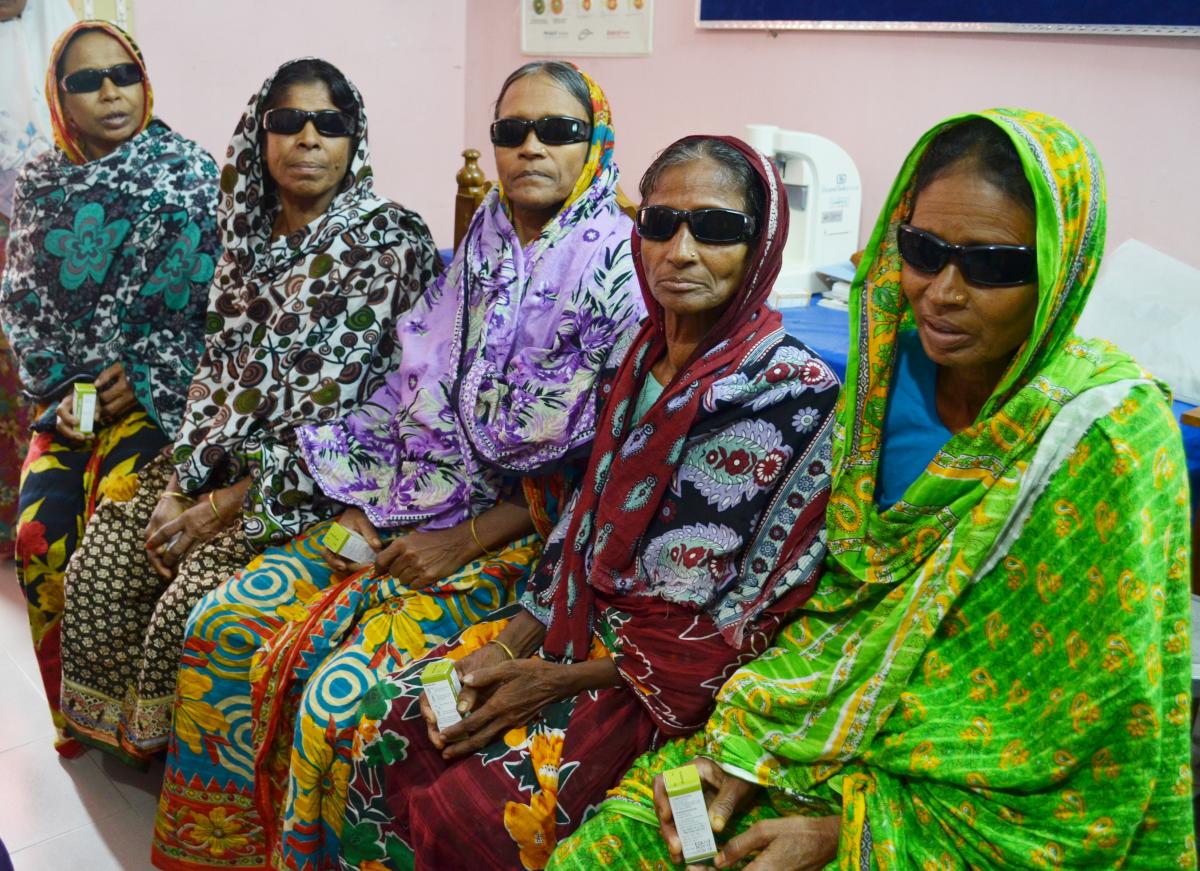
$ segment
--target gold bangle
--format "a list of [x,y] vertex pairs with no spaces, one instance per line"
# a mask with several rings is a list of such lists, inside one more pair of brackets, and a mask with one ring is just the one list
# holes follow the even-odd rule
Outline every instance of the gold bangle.
[[210,491],[208,494],[208,501],[219,524],[224,525],[224,521],[217,507],[215,500],[215,491]]
[[496,639],[491,639],[488,643],[498,645],[506,653],[510,661],[515,660],[516,658],[512,650],[504,643]]
[[484,546],[478,536],[475,526],[475,518],[471,517],[469,524],[470,532],[476,544],[485,556],[489,558],[494,558],[497,554]]
[[172,497],[182,501],[186,502],[190,505],[194,505],[196,501],[195,499],[180,491],[176,491],[164,490],[163,493],[164,496]]

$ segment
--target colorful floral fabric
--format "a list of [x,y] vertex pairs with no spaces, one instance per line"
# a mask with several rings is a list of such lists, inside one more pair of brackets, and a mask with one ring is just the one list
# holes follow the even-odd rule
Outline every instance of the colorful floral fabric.
[[[417,703],[421,690],[417,665],[386,678],[365,706],[347,807],[346,862],[375,862],[386,868],[544,867],[557,839],[573,832],[635,757],[667,737],[699,729],[712,709],[716,690],[737,667],[765,650],[788,613],[811,596],[824,558],[824,513],[830,479],[830,429],[839,383],[823,361],[780,328],[778,314],[764,307],[787,241],[787,197],[771,164],[739,140],[727,140],[750,160],[768,193],[764,234],[750,252],[746,276],[712,336],[639,420],[632,409],[664,348],[662,312],[649,294],[635,244],[635,257],[651,317],[636,334],[614,347],[596,437],[583,485],[552,535],[521,606],[549,627],[540,656],[559,661],[611,656],[623,682],[616,688],[587,692],[544,707],[532,721],[480,752],[448,765],[430,742]],[[472,630],[430,655],[460,656],[497,628]],[[475,821],[470,840],[457,836],[464,819]]]
[[[1086,140],[1055,118],[1014,109],[981,113],[1008,135],[1020,155],[1036,201],[1040,293],[1034,327],[974,425],[954,435],[895,505],[879,512],[871,499],[897,334],[913,326],[900,286],[894,228],[911,213],[913,174],[932,136],[971,115],[948,119],[921,138],[900,172],[867,248],[851,297],[852,351],[835,436],[835,478],[828,516],[831,554],[827,579],[776,648],[732,676],[707,727],[705,754],[767,788],[764,801],[784,795],[842,815],[841,868],[1109,867],[1195,867],[1190,771],[1189,540],[1184,456],[1165,389],[1111,344],[1079,340],[1071,331],[1091,288],[1102,252],[1105,221],[1104,185],[1097,158]],[[604,807],[628,819],[599,821],[579,834],[581,843],[626,841],[627,829],[650,824],[643,778],[633,773]],[[586,867],[588,850],[559,868]]]
[[260,141],[264,102],[275,76],[270,77],[250,101],[229,145],[229,161],[222,170],[219,221],[224,248],[213,285],[204,351],[194,379],[173,459],[181,487],[193,494],[252,475],[254,480],[244,511],[246,537],[260,545],[285,542],[333,511],[295,458],[295,427],[331,420],[361,405],[382,385],[384,374],[396,368],[400,353],[393,334],[397,317],[408,309],[441,268],[428,228],[417,214],[374,193],[365,111],[357,91],[359,137],[342,186],[323,216],[286,237],[271,239],[278,204],[269,184]]
[[[513,542],[494,557],[473,562],[434,586],[416,592],[370,572],[335,577],[321,558],[326,527],[322,525],[283,548],[272,548],[203,600],[194,610],[187,629],[166,774],[155,833],[153,858],[157,867],[176,871],[225,868],[329,869],[337,866],[352,746],[362,697],[373,684],[517,596],[542,547],[537,535]],[[556,516],[562,484],[559,476],[538,490],[528,490],[539,515]],[[207,833],[218,824],[238,841],[229,844]]]
[[378,527],[447,528],[496,504],[506,474],[535,474],[560,462],[569,451],[592,440],[595,431],[595,379],[616,338],[643,314],[634,283],[629,239],[633,224],[618,206],[618,170],[612,159],[614,135],[607,101],[599,87],[585,75],[591,91],[594,121],[589,152],[573,194],[537,238],[521,246],[500,189],[492,190],[476,213],[449,269],[399,323],[400,366],[366,405],[340,420],[300,430],[299,445],[322,490],[334,500],[360,507]]
[[42,403],[56,402],[75,381],[91,381],[109,364],[121,362],[139,404],[168,436],[178,430],[192,373],[201,350],[208,291],[220,245],[215,220],[217,170],[213,160],[201,147],[156,121],[105,158],[76,164],[60,151],[49,152],[27,164],[18,179],[13,218],[0,297],[0,316],[19,362],[21,379],[27,394]]
[[85,445],[68,444],[52,431],[35,433],[22,469],[16,548],[17,577],[27,602],[34,647],[57,733],[56,746],[63,755],[75,755],[83,749],[65,732],[66,724],[59,705],[62,678],[61,634],[64,605],[64,577],[83,530],[99,503],[128,501],[138,488],[140,470],[168,443],[166,437],[145,412],[137,411],[98,431],[93,443]]
[[[28,448],[30,426],[34,417],[34,406],[23,397],[16,360],[6,339],[0,334],[0,559],[10,559],[14,555],[20,479],[23,460]],[[0,275],[4,265],[4,220],[0,217]]]

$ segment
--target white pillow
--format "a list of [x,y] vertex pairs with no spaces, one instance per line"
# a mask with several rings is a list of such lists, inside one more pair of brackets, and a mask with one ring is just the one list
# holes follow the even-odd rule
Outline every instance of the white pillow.
[[1090,338],[1104,338],[1118,345],[1157,377],[1172,385],[1176,399],[1200,406],[1200,271],[1131,238],[1104,258],[1096,284],[1077,326],[1079,335]]

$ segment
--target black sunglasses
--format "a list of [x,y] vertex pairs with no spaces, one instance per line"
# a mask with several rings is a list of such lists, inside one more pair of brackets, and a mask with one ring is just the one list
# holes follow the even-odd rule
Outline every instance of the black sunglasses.
[[276,108],[266,112],[263,118],[264,129],[277,134],[292,135],[300,133],[311,120],[316,131],[323,136],[332,137],[350,137],[356,133],[356,123],[353,117],[340,111],[332,110],[309,111],[292,108]]
[[111,67],[79,70],[64,77],[61,83],[66,92],[74,94],[88,93],[98,91],[107,77],[116,87],[127,87],[144,81],[141,69],[136,63],[123,63]]
[[900,223],[897,232],[897,241],[900,254],[904,261],[918,271],[932,275],[940,272],[951,258],[956,261],[966,281],[975,285],[990,287],[1009,287],[1033,283],[1037,277],[1036,249],[1031,246],[988,244],[962,246],[949,243],[930,232],[918,229],[906,223]]
[[499,147],[517,147],[524,143],[530,129],[534,130],[539,141],[545,145],[563,145],[589,141],[591,136],[591,127],[586,121],[566,116],[548,116],[533,120],[510,118],[504,118],[494,121],[489,128],[492,144]]
[[709,208],[690,210],[679,210],[664,206],[648,206],[638,210],[636,228],[640,237],[654,241],[665,241],[673,238],[681,222],[686,222],[689,226],[693,237],[699,242],[711,244],[732,244],[751,240],[755,231],[755,219],[749,215],[735,210],[719,208]]

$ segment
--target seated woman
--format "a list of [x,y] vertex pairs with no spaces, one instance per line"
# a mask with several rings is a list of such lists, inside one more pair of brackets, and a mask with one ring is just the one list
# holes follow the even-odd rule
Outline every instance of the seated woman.
[[822,531],[828,483],[829,431],[838,385],[827,365],[782,330],[780,315],[766,305],[786,242],[788,206],[778,174],[766,159],[737,139],[688,137],[665,149],[642,179],[634,257],[650,317],[613,357],[619,368],[607,384],[595,443],[581,488],[553,535],[524,599],[430,655],[453,658],[466,686],[458,705],[468,718],[440,731],[422,692],[420,674],[428,659],[387,678],[368,695],[357,735],[342,858],[351,867],[543,868],[557,837],[572,831],[635,757],[667,735],[685,734],[702,726],[725,675],[767,647],[784,616],[811,594],[825,551]]
[[1100,265],[1105,225],[1104,186],[1098,159],[1085,139],[1054,118],[1015,109],[951,118],[923,136],[905,163],[870,240],[851,300],[852,351],[834,445],[836,466],[828,517],[830,556],[823,586],[773,649],[732,676],[704,733],[641,758],[593,819],[559,847],[551,868],[643,868],[681,858],[659,772],[693,760],[711,791],[710,819],[726,841],[714,864],[725,869],[749,860],[765,868],[967,868],[1194,867],[1189,757],[1188,540],[1185,464],[1166,389],[1108,342],[1082,340],[1072,333]]
[[373,193],[365,116],[359,94],[337,69],[322,60],[306,59],[285,64],[253,97],[235,132],[221,178],[220,228],[225,245],[212,287],[205,350],[188,393],[188,405],[172,455],[151,463],[131,500],[103,505],[93,518],[68,573],[63,639],[63,710],[73,734],[133,761],[143,761],[166,745],[185,623],[193,604],[265,548],[336,512],[291,459],[296,426],[335,417],[367,399],[397,358],[391,329],[437,270],[436,250],[420,216]]
[[[64,755],[75,756],[84,748],[66,735],[60,710],[60,652],[65,572],[85,523],[98,503],[119,504],[132,497],[144,465],[174,437],[180,427],[190,379],[202,349],[208,287],[220,247],[216,226],[217,168],[208,153],[152,116],[152,93],[141,53],[127,34],[106,22],[84,21],[63,32],[52,52],[45,83],[57,148],[26,164],[18,180],[11,237],[0,300],[0,316],[19,362],[21,380],[39,415],[25,463],[20,495],[17,576],[27,601],[34,643],[57,734],[56,748]],[[74,407],[74,384],[90,382],[97,388],[94,433],[81,433]]]
[[289,546],[286,560],[268,553],[203,600],[189,619],[172,740],[155,838],[155,862],[162,868],[336,868],[350,752],[362,695],[378,680],[518,595],[541,548],[534,520],[547,535],[545,482],[531,479],[557,469],[567,455],[590,442],[595,428],[595,379],[611,346],[642,317],[630,253],[631,221],[620,211],[608,101],[595,83],[568,63],[540,62],[521,67],[503,83],[492,133],[501,184],[481,205],[449,269],[399,324],[400,366],[364,407],[332,423],[300,430],[299,448],[326,497],[353,507],[339,518],[377,551],[368,571],[326,552],[326,524],[314,527]]

